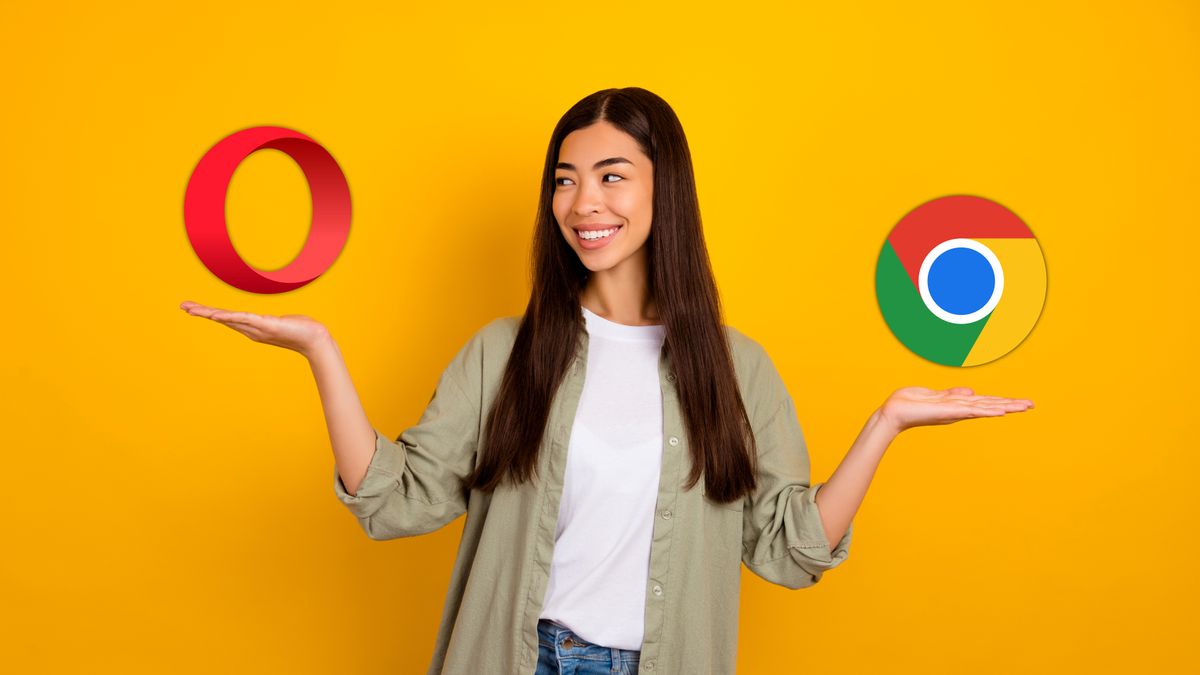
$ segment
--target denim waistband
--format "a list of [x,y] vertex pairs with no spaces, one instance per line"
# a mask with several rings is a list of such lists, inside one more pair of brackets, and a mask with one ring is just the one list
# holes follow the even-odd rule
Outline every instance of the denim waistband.
[[609,647],[595,644],[580,637],[566,626],[550,619],[539,619],[538,628],[539,637],[551,644],[561,646],[564,640],[570,637],[575,649],[584,648],[607,650],[618,653],[625,660],[640,655],[640,650],[629,650]]

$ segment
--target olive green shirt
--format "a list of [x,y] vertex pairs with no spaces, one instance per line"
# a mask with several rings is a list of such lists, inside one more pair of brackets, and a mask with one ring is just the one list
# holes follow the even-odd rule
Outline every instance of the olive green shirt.
[[[550,571],[569,440],[586,373],[588,333],[583,331],[581,347],[554,398],[538,462],[538,478],[516,487],[506,484],[491,493],[464,490],[462,480],[474,466],[486,419],[514,343],[520,316],[500,317],[483,326],[460,349],[442,375],[420,420],[393,441],[376,430],[376,450],[356,495],[350,495],[334,470],[334,490],[371,539],[386,540],[432,532],[466,513],[466,519],[428,673],[533,675],[538,657],[537,625]],[[663,351],[658,362],[663,402],[662,460],[650,555],[639,673],[650,675],[690,675],[735,673],[741,564],[768,581],[794,590],[812,585],[848,556],[852,525],[831,551],[814,498],[822,483],[810,486],[809,459],[794,405],[781,377],[761,345],[733,327],[724,326],[733,352],[737,379],[758,447],[758,490],[740,502],[719,505],[703,495],[703,478],[689,491],[681,487],[690,467],[688,441],[669,360]]]

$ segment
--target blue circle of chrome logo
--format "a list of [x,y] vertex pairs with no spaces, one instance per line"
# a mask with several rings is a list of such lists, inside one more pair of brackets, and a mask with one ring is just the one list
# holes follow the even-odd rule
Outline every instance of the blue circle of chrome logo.
[[976,311],[987,304],[994,290],[996,277],[986,258],[980,252],[966,248],[955,248],[942,253],[931,265],[928,278],[929,291],[935,303],[940,307],[954,314],[964,315]]
[[944,241],[936,246],[924,257],[918,276],[918,283],[920,295],[929,311],[942,320],[956,324],[967,324],[977,321],[991,313],[1002,297],[1004,281],[1003,269],[995,253],[985,245],[972,239],[957,238]]

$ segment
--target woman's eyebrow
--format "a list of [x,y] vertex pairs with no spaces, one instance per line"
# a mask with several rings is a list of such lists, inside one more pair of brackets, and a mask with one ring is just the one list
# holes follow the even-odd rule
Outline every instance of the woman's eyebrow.
[[[622,163],[633,164],[631,161],[623,157],[612,157],[597,162],[592,166],[594,171],[607,166]],[[574,171],[577,168],[572,164],[564,162],[558,162],[555,168]]]

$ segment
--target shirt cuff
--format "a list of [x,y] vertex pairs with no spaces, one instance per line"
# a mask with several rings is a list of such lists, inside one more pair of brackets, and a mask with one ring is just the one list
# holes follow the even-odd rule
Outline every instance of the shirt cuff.
[[794,523],[798,527],[788,530],[788,547],[797,563],[810,572],[823,571],[834,568],[848,557],[848,548],[852,539],[853,521],[849,526],[837,544],[831,549],[826,536],[816,500],[817,493],[824,483],[819,483],[802,492],[795,507],[797,518]]
[[402,444],[383,435],[375,428],[375,449],[364,478],[355,494],[351,495],[347,490],[335,465],[334,474],[334,491],[338,498],[357,517],[366,518],[376,512],[386,502],[386,497],[396,489],[405,466],[406,450]]

